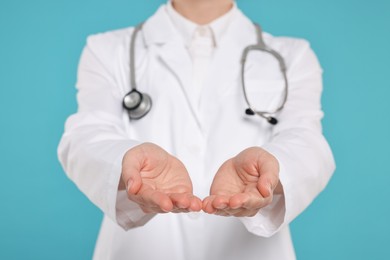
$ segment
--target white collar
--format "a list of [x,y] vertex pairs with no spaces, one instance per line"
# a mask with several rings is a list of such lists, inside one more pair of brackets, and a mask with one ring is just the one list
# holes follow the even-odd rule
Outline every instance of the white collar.
[[[173,24],[166,11],[166,6],[162,5],[155,13],[144,22],[142,29],[142,34],[145,46],[149,46],[153,44],[162,45],[169,44],[167,45],[176,44],[179,42],[183,43],[183,38]],[[221,37],[219,47],[223,45],[227,45],[231,48],[245,48],[247,45],[256,43],[256,38],[255,29],[251,20],[247,17],[238,8],[230,24],[224,33],[223,37]]]
[[214,20],[210,23],[206,25],[199,25],[186,18],[179,13],[173,8],[172,1],[170,0],[165,6],[166,11],[172,22],[177,30],[183,38],[184,42],[186,46],[190,46],[190,44],[194,36],[195,30],[200,27],[207,27],[211,29],[214,45],[218,46],[219,43],[230,23],[237,11],[237,7],[235,2],[233,2],[233,6],[228,12]]

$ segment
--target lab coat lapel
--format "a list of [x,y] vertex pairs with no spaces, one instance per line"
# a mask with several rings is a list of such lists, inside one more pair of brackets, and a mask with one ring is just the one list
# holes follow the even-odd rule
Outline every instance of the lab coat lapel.
[[197,121],[198,126],[201,128],[201,121],[199,113],[196,102],[197,102],[195,93],[193,92],[192,77],[192,62],[188,52],[185,47],[182,43],[170,43],[163,46],[161,51],[159,55],[160,60],[169,70],[175,77],[178,81],[181,89],[191,110],[193,115]]
[[186,49],[183,40],[174,27],[167,14],[164,6],[161,6],[153,16],[146,21],[143,27],[145,44],[147,45],[155,44],[159,46],[159,49],[157,55],[159,60],[174,76],[177,80],[182,92],[185,97],[187,102],[198,125],[201,129],[201,122],[198,110],[196,104],[196,99],[193,93],[192,78],[192,62],[189,53]]
[[201,97],[201,105],[206,108],[208,104],[212,104],[215,100],[227,94],[235,88],[241,88],[240,69],[241,71],[241,56],[244,49],[247,46],[256,43],[256,37],[255,28],[252,22],[238,9],[236,15],[229,26],[223,37],[220,41],[215,51],[208,76],[205,81],[205,85]]

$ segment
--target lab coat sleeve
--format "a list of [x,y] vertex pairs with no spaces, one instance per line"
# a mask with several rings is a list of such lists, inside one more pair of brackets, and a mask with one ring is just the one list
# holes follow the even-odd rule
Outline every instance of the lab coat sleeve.
[[279,178],[284,190],[283,195],[276,195],[271,205],[261,209],[257,215],[251,218],[247,217],[241,219],[248,231],[260,236],[270,237],[297,217],[325,187],[334,171],[335,164],[331,150],[322,133],[321,121],[323,114],[321,107],[322,79],[322,70],[315,55],[306,41],[302,40],[295,40],[291,43],[293,47],[291,53],[285,53],[288,68],[289,88],[288,99],[284,108],[277,117],[279,122],[274,128],[271,140],[262,147],[276,157],[280,166]]
[[129,138],[126,129],[123,118],[122,101],[123,97],[114,76],[115,60],[115,55],[110,55],[110,49],[115,50],[115,44],[104,35],[89,36],[81,57],[78,70],[77,92],[78,112],[69,117],[65,125],[65,130],[58,148],[58,156],[63,168],[68,176],[88,198],[108,216],[126,230],[132,227],[145,224],[152,216],[144,213],[137,204],[127,199],[126,191],[118,191],[118,186],[121,174],[122,159],[126,151],[139,143]]

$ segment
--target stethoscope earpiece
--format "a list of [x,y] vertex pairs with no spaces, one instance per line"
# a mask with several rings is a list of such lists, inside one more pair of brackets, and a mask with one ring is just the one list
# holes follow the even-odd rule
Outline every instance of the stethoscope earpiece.
[[279,122],[278,121],[275,117],[269,116],[267,116],[259,112],[255,112],[253,109],[249,108],[248,107],[245,111],[245,114],[248,115],[252,116],[257,114],[262,117],[266,119],[268,123],[269,122],[271,125],[275,125]]
[[267,120],[271,125],[275,125],[279,122],[278,121],[276,118],[272,117],[268,117]]
[[250,116],[255,115],[255,113],[251,108],[247,108],[245,111],[246,116],[247,115],[252,115]]

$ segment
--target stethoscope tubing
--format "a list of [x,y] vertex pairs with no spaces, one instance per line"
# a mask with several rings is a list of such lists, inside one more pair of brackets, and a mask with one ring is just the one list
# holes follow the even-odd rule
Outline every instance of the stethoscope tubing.
[[[254,23],[256,29],[257,39],[257,44],[248,46],[244,49],[241,60],[241,80],[244,98],[246,103],[251,111],[256,114],[270,121],[270,115],[274,114],[282,110],[284,106],[287,101],[288,93],[288,86],[287,69],[283,57],[276,51],[268,47],[264,42],[262,36],[262,29],[258,24]],[[277,59],[281,73],[283,77],[284,82],[283,97],[281,101],[279,106],[275,109],[270,111],[259,111],[254,108],[251,104],[249,100],[246,86],[245,81],[245,69],[246,61],[248,56],[251,51],[260,51],[268,53]]]
[[[245,101],[248,107],[246,114],[251,115],[255,114],[266,119],[270,123],[274,125],[278,121],[272,115],[282,110],[287,102],[288,92],[288,85],[287,70],[285,62],[282,56],[276,51],[268,47],[264,42],[260,25],[254,23],[257,39],[257,44],[248,46],[243,51],[241,61],[241,80],[244,98]],[[277,59],[283,77],[284,83],[283,97],[279,105],[276,109],[269,111],[258,111],[252,106],[248,97],[247,89],[245,83],[245,68],[247,57],[251,51],[260,51],[268,53]],[[135,66],[135,43],[138,32],[142,29],[143,23],[141,23],[135,27],[130,42],[130,81],[131,91],[125,95],[123,103],[124,108],[128,110],[131,119],[139,119],[149,112],[151,105],[151,99],[148,95],[147,97],[150,101],[148,106],[142,106],[139,103],[137,106],[131,107],[126,106],[125,101],[127,96],[135,92],[139,93],[141,102],[143,100],[142,96],[147,94],[143,94],[137,90]],[[134,111],[144,107],[148,107],[148,111]],[[143,115],[139,117],[132,116],[133,114],[139,112]]]

